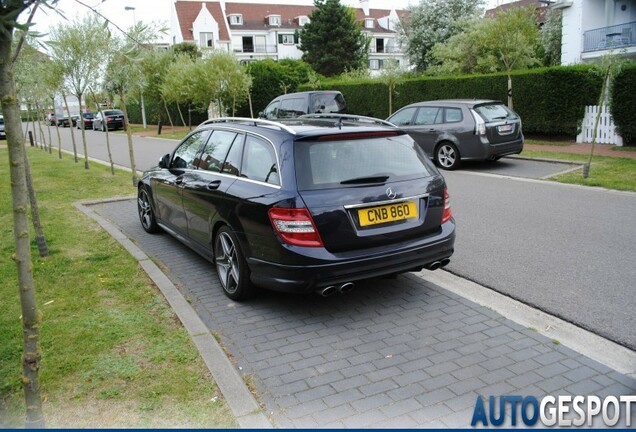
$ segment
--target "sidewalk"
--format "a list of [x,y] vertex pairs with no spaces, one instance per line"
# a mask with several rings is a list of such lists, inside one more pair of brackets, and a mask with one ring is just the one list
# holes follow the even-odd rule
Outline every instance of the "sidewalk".
[[[543,397],[549,395],[580,395],[615,396],[636,394],[636,380],[567,347],[567,341],[552,339],[541,334],[544,328],[531,328],[517,323],[490,309],[491,303],[478,304],[441,287],[425,272],[363,282],[350,294],[324,298],[267,292],[249,302],[237,303],[226,298],[220,288],[212,265],[168,235],[147,235],[137,221],[135,199],[92,205],[93,210],[113,223],[123,235],[119,241],[131,239],[144,253],[160,263],[165,274],[190,302],[210,333],[218,337],[239,373],[255,389],[262,407],[274,426],[286,428],[443,427],[469,427],[477,397],[512,395]],[[631,350],[625,373],[636,372]],[[636,424],[636,410],[631,410],[632,425]],[[625,417],[618,424],[625,427]]]

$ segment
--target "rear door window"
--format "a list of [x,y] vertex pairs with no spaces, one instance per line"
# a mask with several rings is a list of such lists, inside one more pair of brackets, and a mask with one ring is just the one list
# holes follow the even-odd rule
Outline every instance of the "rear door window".
[[498,103],[500,104],[493,104],[481,105],[474,108],[475,111],[487,122],[491,122],[499,120],[510,119],[518,119],[517,115],[507,107],[505,105]]
[[419,107],[418,111],[413,124],[416,125],[430,125],[442,123],[442,109],[438,107]]
[[312,190],[317,189],[340,188],[347,184],[356,184],[351,180],[378,177],[387,177],[387,181],[393,181],[420,178],[431,175],[426,162],[426,157],[417,144],[407,135],[361,139],[347,139],[331,141],[298,141],[295,145],[295,162],[298,185],[299,190]]
[[307,113],[307,104],[304,98],[289,98],[281,100],[280,108],[278,114],[278,118],[294,118]]

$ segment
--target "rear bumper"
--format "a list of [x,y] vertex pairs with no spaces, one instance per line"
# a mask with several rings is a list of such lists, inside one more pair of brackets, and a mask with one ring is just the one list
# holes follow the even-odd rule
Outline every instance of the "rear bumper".
[[523,137],[514,141],[497,144],[490,144],[488,147],[487,159],[497,158],[509,155],[518,154],[522,152],[524,142]]
[[252,258],[248,260],[251,272],[251,280],[255,284],[272,290],[301,293],[308,293],[322,287],[391,274],[421,269],[425,265],[451,256],[454,252],[455,226],[453,219],[443,225],[440,233],[429,238],[412,241],[407,245],[401,245],[385,251],[353,258],[339,258],[331,254],[324,260],[315,259],[313,263],[301,266],[291,266]]

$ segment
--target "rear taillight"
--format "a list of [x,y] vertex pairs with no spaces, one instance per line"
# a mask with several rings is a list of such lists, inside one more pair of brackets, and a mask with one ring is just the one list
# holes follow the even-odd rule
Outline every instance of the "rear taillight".
[[485,122],[481,116],[473,110],[471,109],[470,111],[475,121],[475,135],[486,135],[486,126]]
[[307,247],[322,247],[323,243],[319,235],[309,211],[305,208],[289,209],[291,208],[271,208],[268,213],[272,225],[283,241],[291,245]]
[[452,211],[450,205],[450,197],[447,188],[445,188],[444,191],[444,204],[441,222],[442,224],[448,221],[452,218]]

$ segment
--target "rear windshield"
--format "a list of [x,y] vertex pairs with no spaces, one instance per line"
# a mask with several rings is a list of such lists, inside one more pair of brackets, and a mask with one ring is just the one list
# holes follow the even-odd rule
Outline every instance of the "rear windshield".
[[503,104],[490,104],[486,105],[481,105],[474,108],[476,112],[480,114],[483,119],[487,122],[506,119],[517,119],[518,117],[516,114]]
[[4,124],[4,119],[2,118],[0,118],[0,124]]
[[92,119],[94,118],[94,114],[92,113],[85,113],[84,112],[83,117],[88,119]]
[[431,175],[426,163],[426,157],[417,144],[407,135],[389,137],[328,141],[300,141],[295,143],[295,166],[299,190],[306,190],[340,188],[350,185],[355,186],[366,182],[362,179],[369,178],[371,183],[374,179],[386,177],[387,182],[426,177]]
[[105,116],[110,116],[123,115],[123,112],[119,110],[109,110],[103,112]]

